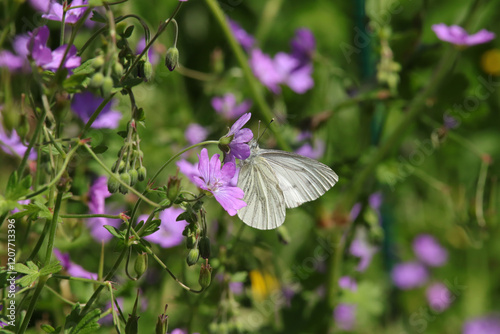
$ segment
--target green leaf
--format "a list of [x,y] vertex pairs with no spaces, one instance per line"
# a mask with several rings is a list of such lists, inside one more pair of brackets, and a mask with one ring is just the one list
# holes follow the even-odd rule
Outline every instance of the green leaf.
[[143,109],[144,108],[139,108],[136,112],[136,119],[139,121],[144,121],[145,119],[145,113]]
[[38,201],[29,204],[24,207],[28,210],[25,211],[30,215],[40,218],[52,219],[53,215],[51,211],[42,203]]
[[134,30],[135,26],[131,25],[132,26],[128,26],[123,33],[122,36],[126,38],[129,38],[132,34]]
[[155,220],[153,220],[146,224],[142,231],[141,230],[140,236],[143,237],[150,235],[159,230],[159,226],[161,225],[161,220],[157,219]]
[[[98,12],[94,10],[92,12],[93,16],[89,19],[96,22],[105,23],[107,23],[107,21],[105,17],[104,17]],[[103,5],[102,0],[90,0],[89,3],[89,5],[94,6],[101,6]],[[96,3],[101,3],[97,5],[93,5],[94,1]]]
[[116,228],[112,226],[108,225],[104,225],[104,229],[105,228],[114,236],[120,239],[124,239],[125,237],[121,231],[120,231]]
[[120,131],[116,133],[123,138],[126,138],[127,136],[127,131]]
[[72,334],[81,334],[94,333],[98,328],[99,330],[100,326],[97,321],[99,320],[101,311],[99,310],[101,309],[94,309],[86,314],[70,331],[69,333]]
[[14,171],[10,176],[7,184],[6,193],[6,197],[8,198],[12,198],[11,193],[12,195],[15,191],[17,186],[18,180],[18,176],[17,171]]
[[16,281],[18,285],[22,287],[26,287],[31,285],[37,280],[40,275],[38,268],[33,262],[29,261],[28,260],[27,265],[20,263],[16,263],[15,270],[19,273],[23,273],[27,275],[25,276],[24,276]]
[[56,273],[62,270],[63,268],[60,264],[60,262],[58,261],[53,263],[52,263],[44,267],[40,270],[40,275],[47,275]]
[[45,154],[53,153],[51,154],[53,155],[59,155],[59,152],[55,147],[51,146],[45,146],[41,148],[41,151]]
[[231,281],[234,282],[244,282],[247,278],[249,273],[242,271],[234,273],[231,277]]
[[94,153],[99,154],[106,152],[108,149],[108,147],[104,145],[100,144],[102,145],[99,145],[93,148]]

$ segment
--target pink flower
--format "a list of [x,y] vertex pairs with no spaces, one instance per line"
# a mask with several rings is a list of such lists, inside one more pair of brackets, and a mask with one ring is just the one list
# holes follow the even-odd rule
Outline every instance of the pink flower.
[[453,297],[449,289],[442,283],[435,283],[427,288],[426,293],[427,300],[431,308],[436,311],[441,312],[447,309],[450,305],[453,300]]
[[468,46],[486,43],[490,41],[495,38],[495,33],[483,29],[478,32],[474,34],[470,35],[461,27],[456,25],[448,26],[446,24],[440,23],[432,26],[432,29],[436,34],[439,39],[456,45],[463,46]]
[[229,215],[234,216],[238,210],[246,206],[246,203],[242,200],[244,196],[244,192],[240,188],[231,186],[229,184],[236,171],[236,165],[232,162],[225,163],[221,169],[221,162],[218,154],[213,155],[211,159],[209,158],[207,149],[203,148],[199,156],[199,162],[198,169],[201,177],[194,178],[194,182],[198,187],[211,193],[212,193],[215,198],[228,213]]
[[408,262],[397,264],[393,269],[391,275],[393,281],[395,285],[399,288],[403,290],[408,290],[416,288],[421,286],[425,284],[428,279],[428,274],[427,270],[423,264],[416,262]]
[[[175,208],[171,207],[164,210],[159,214],[159,218],[161,221],[161,225],[159,226],[159,230],[152,234],[145,237],[147,241],[157,244],[164,248],[170,248],[179,245],[183,242],[184,238],[182,233],[187,223],[185,220],[177,221],[176,220],[179,215],[185,211],[179,208]],[[146,221],[148,217],[145,215],[139,217],[138,221],[142,220]]]
[[221,114],[224,118],[229,119],[234,119],[241,116],[249,110],[252,105],[251,100],[246,100],[239,104],[236,103],[236,98],[234,94],[228,93],[223,96],[219,97],[214,97],[211,101],[212,106],[216,111],[217,113]]
[[229,151],[226,155],[224,161],[227,162],[234,162],[236,157],[241,160],[247,159],[250,155],[250,148],[248,144],[253,138],[253,134],[251,130],[243,127],[251,118],[251,113],[246,113],[235,122],[230,129],[230,131],[223,137],[228,138],[232,138],[230,143],[228,144],[229,148]]

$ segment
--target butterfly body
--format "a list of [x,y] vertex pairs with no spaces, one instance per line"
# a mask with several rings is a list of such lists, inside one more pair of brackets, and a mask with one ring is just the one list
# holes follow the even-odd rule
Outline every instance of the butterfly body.
[[286,208],[294,208],[306,202],[317,199],[332,187],[338,180],[336,173],[329,167],[315,160],[293,153],[284,151],[259,148],[255,140],[250,141],[251,155],[240,163],[240,171],[238,181],[238,187],[244,191],[245,195],[243,199],[248,205],[238,211],[238,216],[248,225],[258,229],[273,229],[282,225],[285,219]]

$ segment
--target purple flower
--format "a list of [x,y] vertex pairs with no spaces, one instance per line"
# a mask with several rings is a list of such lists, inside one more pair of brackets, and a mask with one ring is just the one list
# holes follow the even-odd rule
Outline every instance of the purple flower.
[[460,125],[460,121],[456,118],[452,116],[447,113],[444,113],[443,118],[444,127],[449,130],[452,129],[456,128]]
[[407,290],[419,287],[423,285],[427,281],[428,277],[428,273],[424,265],[420,263],[416,262],[407,262],[398,264],[394,267],[391,274],[392,280],[397,287],[403,290]]
[[[9,135],[3,127],[2,120],[0,116],[0,148],[6,153],[10,155],[16,155],[20,157],[23,157],[28,147],[22,142],[20,137],[15,130],[12,130]],[[37,157],[36,151],[32,149],[28,155],[29,160],[35,160]]]
[[277,94],[281,92],[280,84],[286,84],[295,92],[301,94],[305,92],[314,86],[314,82],[311,77],[312,71],[312,64],[306,64],[300,67],[300,61],[292,56],[282,52],[278,53],[273,59],[268,55],[257,49],[253,49],[249,61],[254,74],[260,81],[274,93]]
[[310,62],[312,55],[316,48],[316,41],[313,34],[310,30],[305,28],[301,28],[296,31],[294,37],[291,42],[292,56],[297,59],[298,59],[300,64],[305,64]]
[[278,94],[281,92],[281,88],[279,86],[282,80],[280,73],[277,72],[274,61],[269,55],[265,54],[259,49],[253,49],[250,55],[249,62],[253,72],[257,79],[259,79],[261,83],[270,89],[273,93]]
[[208,132],[204,127],[196,123],[191,123],[187,128],[185,132],[185,137],[189,144],[192,145],[196,144],[201,142],[207,138]]
[[232,30],[233,34],[238,42],[241,44],[244,49],[248,52],[251,50],[255,43],[255,41],[254,37],[246,32],[239,24],[232,20],[227,17],[227,20],[229,24],[230,29]]
[[486,316],[478,317],[467,321],[463,326],[462,330],[462,334],[496,334],[500,333],[500,317],[497,315],[490,315]]
[[423,234],[416,237],[413,242],[413,249],[418,259],[428,266],[437,267],[441,266],[446,263],[448,256],[447,250],[443,248],[433,236],[427,234]]
[[241,295],[243,293],[244,289],[244,284],[241,282],[229,282],[229,288],[233,294],[237,295]]
[[[183,209],[170,207],[164,210],[159,214],[159,218],[161,221],[160,229],[154,233],[144,238],[148,241],[157,244],[164,248],[169,248],[177,246],[183,243],[184,237],[182,233],[187,223],[185,220],[177,221],[176,220],[179,215],[185,211],[181,210]],[[142,220],[147,221],[147,215],[139,216],[139,221]]]
[[427,300],[431,308],[436,311],[441,312],[447,309],[450,305],[453,300],[453,297],[449,289],[442,283],[435,283],[427,288],[426,293]]
[[189,178],[191,182],[195,183],[195,179],[199,178],[201,176],[197,165],[193,164],[185,160],[179,160],[176,164],[181,172],[182,173]]
[[236,99],[233,93],[228,93],[223,96],[219,97],[214,97],[211,101],[212,107],[226,119],[230,120],[239,117],[245,113],[251,108],[252,104],[251,100],[248,99],[239,104],[236,103]]
[[352,242],[349,250],[352,255],[360,258],[360,262],[358,264],[356,270],[362,272],[366,270],[371,261],[374,254],[378,251],[377,247],[373,246],[368,242],[366,232],[364,229],[357,229],[354,240]]
[[231,138],[231,142],[228,144],[229,148],[229,151],[226,155],[224,161],[227,162],[234,162],[236,157],[241,160],[247,159],[250,155],[250,148],[248,142],[252,140],[253,134],[251,130],[243,127],[251,118],[251,113],[246,113],[237,120],[230,129],[230,131],[222,138]]
[[341,278],[340,276],[338,283],[340,288],[353,291],[355,291],[357,290],[357,283],[355,279],[349,276],[342,276]]
[[54,248],[53,252],[56,257],[61,263],[63,267],[68,273],[70,276],[89,279],[97,279],[98,275],[95,273],[89,272],[79,265],[72,262],[68,253],[63,253],[56,248]]
[[[90,92],[84,91],[86,92],[74,94],[71,104],[71,109],[86,123],[97,109],[104,99]],[[99,115],[93,123],[91,127],[94,128],[106,128],[113,129],[117,128],[122,117],[121,112],[112,109],[116,101],[112,100],[104,107]]]
[[484,29],[476,33],[477,34],[470,35],[461,27],[456,25],[448,26],[442,23],[440,24],[436,24],[432,26],[432,29],[436,34],[439,39],[459,46],[469,46],[486,43],[490,41],[495,38],[495,34],[491,32]]
[[316,140],[314,144],[314,147],[310,145],[312,144],[306,143],[299,148],[295,151],[296,153],[312,159],[318,159],[322,157],[325,151],[325,145],[324,141],[320,140]]
[[0,67],[5,67],[12,71],[16,72],[20,72],[29,73],[30,69],[28,58],[27,58],[29,53],[28,48],[28,43],[30,40],[30,36],[26,34],[15,36],[13,40],[12,45],[14,53],[9,51],[5,50],[0,51]]
[[[107,177],[103,176],[97,178],[89,189],[88,196],[89,200],[88,204],[90,214],[104,214],[108,213],[105,207],[105,199],[111,196],[107,187]],[[98,241],[108,241],[113,237],[104,227],[104,225],[108,225],[116,227],[120,226],[120,220],[100,217],[95,217],[87,219],[87,226],[89,227],[91,235]]]
[[[61,63],[63,55],[67,46],[63,45],[52,52],[46,45],[49,37],[49,30],[47,26],[42,26],[29,33],[30,38],[27,45],[27,48],[36,65],[48,70],[53,71],[57,70]],[[64,63],[63,67],[69,70],[73,69],[79,66],[82,59],[76,55],[77,51],[76,47],[73,44],[70,48]]]
[[228,185],[235,173],[236,168],[234,163],[230,162],[226,163],[221,167],[221,162],[218,154],[213,155],[211,159],[209,160],[207,148],[203,148],[199,156],[199,171],[201,176],[194,179],[195,183],[198,187],[211,193],[212,193],[215,198],[228,213],[229,215],[234,216],[238,210],[246,206],[246,204],[243,200],[244,194],[240,188]]
[[335,321],[336,326],[342,330],[349,331],[353,329],[355,325],[356,305],[351,304],[339,303],[335,308],[333,314]]
[[[36,8],[44,9],[44,8],[48,7],[48,10],[44,10],[48,14],[43,14],[42,17],[49,20],[62,21],[63,13],[63,5],[55,1],[50,1],[47,7],[44,3],[39,0],[37,1],[32,1],[32,5]],[[74,24],[82,17],[87,8],[85,7],[81,7],[68,10],[65,17],[65,23],[70,23]],[[88,3],[84,0],[73,0],[69,5],[69,7],[75,7],[85,5]]]
[[274,64],[278,73],[280,74],[281,83],[288,85],[293,91],[299,94],[303,94],[314,86],[314,82],[311,76],[312,74],[313,68],[311,64],[305,64],[301,66],[300,61],[287,53],[279,52],[274,59]]

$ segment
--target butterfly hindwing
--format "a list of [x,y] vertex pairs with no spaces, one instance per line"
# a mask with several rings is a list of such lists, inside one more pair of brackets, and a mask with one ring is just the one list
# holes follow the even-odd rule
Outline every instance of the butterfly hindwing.
[[259,157],[264,158],[271,168],[277,180],[284,197],[286,208],[294,208],[306,202],[314,200],[318,198],[331,188],[338,180],[337,174],[329,167],[317,161],[297,154],[284,151],[275,150],[259,149]]
[[270,165],[262,157],[256,157],[250,162],[243,164],[239,172],[238,185],[245,193],[243,200],[246,202],[247,206],[238,211],[239,218],[248,225],[255,228],[265,230],[270,229],[274,229],[282,225],[285,219],[285,202],[284,195],[279,185],[279,182]]

